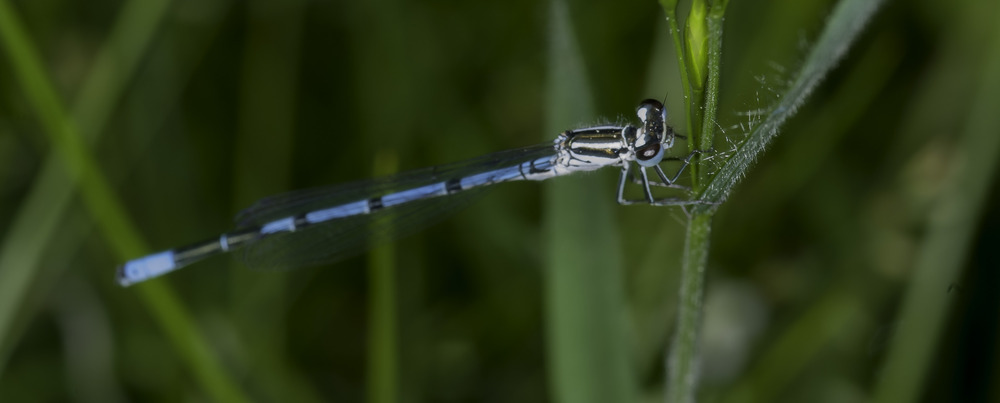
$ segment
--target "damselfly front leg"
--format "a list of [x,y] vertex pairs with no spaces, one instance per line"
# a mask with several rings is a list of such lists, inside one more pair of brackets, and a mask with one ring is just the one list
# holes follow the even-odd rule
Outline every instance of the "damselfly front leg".
[[[697,200],[690,200],[676,197],[660,198],[656,198],[652,193],[650,186],[654,182],[650,181],[644,167],[640,165],[638,169],[640,173],[639,183],[642,187],[645,198],[641,199],[626,199],[624,196],[625,186],[631,176],[631,164],[625,164],[622,168],[618,185],[617,202],[622,205],[643,204],[657,206],[684,206],[704,203]],[[653,167],[662,178],[666,176],[658,165]],[[677,187],[682,187],[678,184]]]

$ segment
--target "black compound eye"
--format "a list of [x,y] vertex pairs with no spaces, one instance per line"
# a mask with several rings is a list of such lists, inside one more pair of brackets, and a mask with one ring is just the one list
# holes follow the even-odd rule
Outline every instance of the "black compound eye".
[[663,157],[664,152],[660,143],[656,142],[648,145],[636,151],[636,161],[640,166],[649,167],[659,164]]
[[655,157],[659,152],[661,148],[659,143],[654,143],[649,145],[638,151],[637,158],[644,160],[648,160]]

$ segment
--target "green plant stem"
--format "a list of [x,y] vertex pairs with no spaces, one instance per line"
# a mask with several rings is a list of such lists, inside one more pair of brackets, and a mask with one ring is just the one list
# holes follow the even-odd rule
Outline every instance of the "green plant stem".
[[[701,134],[691,143],[697,142],[697,150],[706,151],[711,149],[714,141],[717,115],[719,87],[720,80],[724,14],[729,0],[719,0],[712,4],[706,20],[708,29],[707,64],[708,73],[705,91],[706,96],[704,100],[703,119],[701,126]],[[700,158],[698,158],[695,165],[699,165]]]
[[697,351],[703,304],[705,266],[707,261],[712,219],[712,214],[703,213],[690,216],[688,224],[682,266],[681,289],[680,287],[676,334],[668,356],[666,392],[667,402],[693,402],[697,391],[698,365]]
[[[677,4],[677,0],[660,0],[660,4],[664,10],[673,42],[678,63],[684,99],[686,133],[690,135],[694,133],[694,122],[691,118],[692,114],[691,85],[687,69],[687,65],[683,43],[683,38],[676,15]],[[695,145],[693,141],[688,143],[689,152],[694,150]]]
[[996,117],[996,111],[1000,106],[1000,29],[995,29],[980,85],[975,95],[953,160],[954,166],[946,179],[940,200],[931,213],[928,230],[902,304],[899,322],[876,387],[873,401],[884,403],[901,403],[919,401],[923,389],[924,379],[934,361],[934,351],[955,298],[942,290],[958,281],[969,247],[972,242],[1000,160],[1000,121]]
[[[690,97],[687,101],[688,106],[689,134],[690,138],[689,147],[693,149],[698,143],[703,130],[702,126],[704,113],[703,106],[705,94],[705,85],[708,51],[707,53],[708,37],[706,19],[710,0],[693,0],[685,24],[684,47],[683,51],[686,55],[687,65],[681,68],[686,71],[689,78],[690,92]],[[692,187],[699,187],[699,164],[693,164],[690,168],[690,172],[693,179]]]
[[[698,365],[698,342],[703,306],[704,284],[713,212],[703,212],[689,217],[682,267],[676,334],[667,358],[668,364],[666,383],[667,402],[693,402],[697,391]],[[687,40],[690,68],[694,71],[696,95],[689,100],[689,109],[698,112],[700,116],[688,116],[693,122],[703,118],[689,142],[689,149],[707,150],[711,148],[714,138],[718,105],[723,18],[728,1],[717,1],[710,4],[696,0],[687,22],[688,30]],[[700,157],[695,157],[690,165],[693,190],[700,190]]]
[[[697,331],[700,324],[701,302],[712,215],[738,181],[746,172],[756,157],[777,134],[780,127],[808,97],[822,79],[838,62],[878,7],[881,1],[845,0],[839,3],[823,32],[792,85],[762,123],[753,130],[745,141],[702,191],[700,186],[694,189],[700,192],[698,199],[707,202],[691,208],[682,272],[681,302],[679,308],[677,333],[670,353],[666,394],[669,402],[694,402],[697,377]],[[718,92],[718,75],[723,15],[727,2],[719,1],[709,11],[708,24],[710,28],[708,59],[709,89],[706,93],[706,111],[699,146],[711,146]],[[692,173],[697,184],[697,158]]]
[[[122,214],[124,210],[90,153],[76,126],[64,109],[54,88],[44,73],[45,69],[14,11],[5,0],[0,0],[0,37],[12,63],[19,82],[23,85],[24,93],[38,115],[44,131],[72,181],[79,182],[84,203],[115,252],[121,260],[146,253],[148,249],[130,221]],[[172,291],[164,283],[152,283],[146,286],[136,288],[167,333],[182,357],[188,361],[195,378],[199,380],[213,399],[220,401],[243,401],[247,400],[222,369],[208,345],[199,335],[189,317]]]
[[[679,308],[677,334],[670,353],[666,394],[669,402],[693,402],[696,393],[697,331],[700,324],[701,302],[712,215],[756,157],[777,134],[779,128],[808,97],[825,75],[835,66],[879,5],[880,1],[858,0],[845,0],[839,3],[820,38],[792,86],[776,106],[738,149],[702,191],[699,185],[695,190],[700,191],[699,198],[707,203],[694,206],[691,211],[682,271],[681,302]],[[709,10],[708,24],[710,28],[708,59],[709,72],[705,119],[699,146],[711,145],[718,91],[718,78],[711,75],[718,74],[723,16],[726,2],[722,1],[713,5],[721,8]],[[692,171],[697,185],[698,159]]]

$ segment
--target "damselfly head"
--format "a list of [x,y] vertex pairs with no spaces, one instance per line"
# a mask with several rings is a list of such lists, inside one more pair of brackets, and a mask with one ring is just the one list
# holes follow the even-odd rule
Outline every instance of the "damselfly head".
[[[665,134],[667,113],[665,108],[661,102],[653,99],[648,99],[641,102],[637,110],[637,115],[642,123],[636,134],[636,139],[632,145],[636,158],[636,162],[642,166],[649,167],[657,165],[662,160],[666,146],[664,135]],[[666,141],[672,142],[672,138]]]
[[643,123],[644,127],[649,122],[659,123],[665,125],[667,114],[665,107],[660,101],[653,99],[648,99],[641,101],[637,109],[637,114],[639,118]]

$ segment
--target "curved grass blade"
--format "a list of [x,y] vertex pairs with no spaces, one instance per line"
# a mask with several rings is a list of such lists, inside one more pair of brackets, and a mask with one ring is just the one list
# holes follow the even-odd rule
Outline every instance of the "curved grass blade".
[[786,120],[791,117],[808,98],[822,80],[839,62],[878,9],[882,0],[841,0],[831,15],[820,37],[797,74],[793,83],[773,108],[766,115],[761,122],[748,136],[705,187],[698,198],[708,203],[692,207],[695,213],[714,212],[727,197],[740,178],[745,175],[755,160],[775,137]]
[[[741,176],[749,169],[754,160],[777,134],[782,124],[795,113],[822,80],[837,64],[882,2],[875,0],[843,0],[837,6],[815,46],[789,89],[717,173],[704,187],[697,176],[694,182],[699,199],[708,203],[692,206],[685,246],[677,335],[670,353],[666,395],[671,402],[691,402],[695,400],[697,388],[697,349],[704,284],[712,217],[720,204],[724,201]],[[709,81],[710,90],[706,95],[704,120],[701,135],[696,139],[701,147],[711,145],[718,85],[718,63],[721,39],[713,36],[708,40],[718,42],[708,53]],[[727,3],[723,1],[718,4],[718,11],[710,9],[707,23],[716,25],[709,35],[721,35],[722,14]],[[699,172],[697,160],[691,170],[694,176]]]

